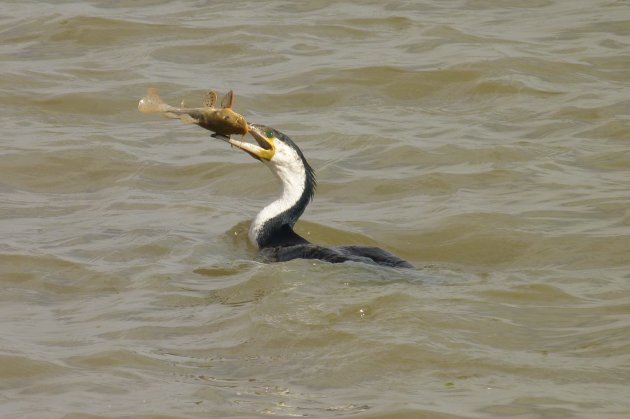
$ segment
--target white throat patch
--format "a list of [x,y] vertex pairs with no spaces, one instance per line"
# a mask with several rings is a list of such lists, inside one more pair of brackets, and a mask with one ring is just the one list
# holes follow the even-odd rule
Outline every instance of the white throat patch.
[[282,196],[265,207],[257,214],[250,227],[249,232],[249,239],[252,244],[258,246],[257,238],[265,222],[288,210],[297,203],[304,192],[306,179],[306,172],[302,160],[296,151],[280,140],[275,141],[276,149],[275,153],[270,161],[263,161],[278,178],[282,185]]

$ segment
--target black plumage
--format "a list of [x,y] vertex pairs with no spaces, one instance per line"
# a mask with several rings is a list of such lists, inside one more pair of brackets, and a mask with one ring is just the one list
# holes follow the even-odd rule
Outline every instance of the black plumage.
[[260,249],[259,259],[266,262],[281,262],[296,259],[316,259],[334,263],[341,263],[351,261],[400,268],[414,268],[411,264],[378,247],[368,246],[347,246],[325,247],[311,243],[293,230],[294,225],[314,196],[316,185],[315,173],[299,148],[288,136],[270,127],[251,124],[251,133],[261,147],[231,139],[230,143],[246,151],[251,155],[266,164],[282,183],[283,189],[283,196],[264,208],[253,222],[250,231],[250,238]]

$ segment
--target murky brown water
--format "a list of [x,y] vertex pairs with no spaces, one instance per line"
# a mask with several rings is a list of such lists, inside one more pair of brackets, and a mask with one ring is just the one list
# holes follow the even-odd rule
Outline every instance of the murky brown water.
[[[265,417],[437,418],[441,417],[608,418],[630,416],[630,9],[626,1],[325,1],[50,1],[3,1],[0,17],[0,287],[0,414],[3,418],[156,417]],[[138,113],[135,105],[149,86],[157,86],[168,102],[196,104],[208,88],[237,91],[236,108],[254,122],[267,123],[292,136],[318,172],[319,192],[297,228],[314,241],[327,244],[376,243],[420,267],[412,272],[363,266],[301,261],[271,265],[259,264],[245,234],[250,219],[276,192],[277,184],[265,167],[195,127]]]

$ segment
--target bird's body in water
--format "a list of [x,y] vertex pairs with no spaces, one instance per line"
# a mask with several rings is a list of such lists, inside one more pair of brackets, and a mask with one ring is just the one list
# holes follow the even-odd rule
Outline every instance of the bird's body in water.
[[280,181],[282,185],[282,196],[262,209],[252,222],[249,232],[249,240],[260,249],[260,260],[271,262],[287,261],[298,258],[307,259],[317,259],[335,263],[353,261],[393,267],[414,268],[411,264],[377,247],[365,246],[346,246],[326,247],[313,244],[294,232],[293,227],[313,197],[316,185],[315,173],[296,144],[286,135],[272,128],[256,124],[249,124],[249,132],[259,145],[231,139],[227,139],[230,144],[245,151],[253,157],[264,163]]

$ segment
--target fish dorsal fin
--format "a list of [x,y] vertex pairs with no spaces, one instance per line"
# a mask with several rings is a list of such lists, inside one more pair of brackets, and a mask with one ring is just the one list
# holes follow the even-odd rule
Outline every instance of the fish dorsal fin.
[[206,107],[212,108],[217,102],[217,93],[214,91],[209,91],[204,97],[203,101],[203,105]]
[[234,103],[234,94],[232,90],[230,90],[223,98],[221,102],[221,107],[224,108],[232,108]]

